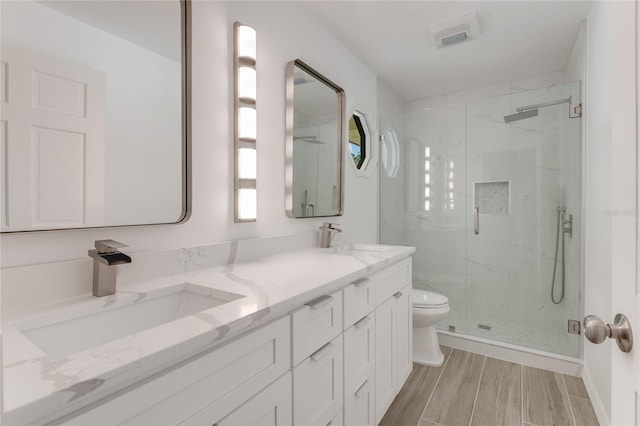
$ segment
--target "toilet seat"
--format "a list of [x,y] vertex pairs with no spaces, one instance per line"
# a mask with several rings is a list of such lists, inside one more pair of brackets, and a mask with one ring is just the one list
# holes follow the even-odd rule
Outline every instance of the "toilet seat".
[[423,290],[416,289],[412,289],[412,304],[414,308],[426,309],[431,308],[437,308],[442,307],[448,305],[448,298],[443,295]]

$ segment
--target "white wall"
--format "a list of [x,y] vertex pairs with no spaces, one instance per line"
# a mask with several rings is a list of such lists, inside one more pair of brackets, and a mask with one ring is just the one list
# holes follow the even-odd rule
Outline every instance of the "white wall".
[[[1,235],[1,263],[3,267],[86,257],[86,252],[97,239],[110,238],[130,244],[129,253],[168,248],[203,245],[222,241],[293,234],[316,230],[325,219],[288,219],[284,210],[284,153],[285,69],[287,62],[299,57],[346,90],[347,112],[356,108],[376,118],[376,76],[308,13],[304,7],[293,2],[222,2],[194,1],[193,6],[192,138],[193,146],[193,211],[191,219],[185,224]],[[232,127],[233,120],[232,27],[234,20],[254,26],[258,37],[258,219],[256,223],[233,224],[233,216]],[[376,242],[377,238],[377,172],[370,178],[357,177],[352,168],[346,167],[345,215],[334,219],[343,226],[342,241]]]
[[[612,272],[610,254],[612,249],[611,238],[611,216],[604,213],[611,210],[612,138],[611,114],[612,104],[611,94],[612,82],[612,40],[613,22],[609,2],[596,1],[587,17],[586,32],[586,88],[585,111],[586,129],[585,244],[585,285],[584,304],[585,314],[596,314],[607,321],[613,318],[611,307],[611,276]],[[586,343],[584,347],[585,377],[595,388],[597,395],[591,395],[597,413],[600,405],[603,409],[607,417],[611,418],[611,348],[609,344],[595,345]]]

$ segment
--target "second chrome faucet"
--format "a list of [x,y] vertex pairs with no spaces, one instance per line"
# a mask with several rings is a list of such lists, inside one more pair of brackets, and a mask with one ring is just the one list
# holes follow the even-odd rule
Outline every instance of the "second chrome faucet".
[[327,248],[331,247],[331,243],[333,234],[342,232],[342,229],[338,228],[339,224],[334,223],[324,222],[322,226],[319,227],[321,233],[320,248]]

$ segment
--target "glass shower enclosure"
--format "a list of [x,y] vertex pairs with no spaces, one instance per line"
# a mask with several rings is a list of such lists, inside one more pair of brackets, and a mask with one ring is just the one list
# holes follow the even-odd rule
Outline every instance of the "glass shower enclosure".
[[580,82],[465,101],[455,96],[442,96],[407,103],[403,112],[391,113],[381,105],[380,130],[382,134],[380,184],[380,243],[412,245],[418,249],[413,258],[414,286],[448,296],[451,311],[438,327],[446,332],[463,334],[573,357],[580,356],[580,340],[578,335],[568,333],[568,320],[580,319],[582,180],[581,120],[578,107],[581,101]]

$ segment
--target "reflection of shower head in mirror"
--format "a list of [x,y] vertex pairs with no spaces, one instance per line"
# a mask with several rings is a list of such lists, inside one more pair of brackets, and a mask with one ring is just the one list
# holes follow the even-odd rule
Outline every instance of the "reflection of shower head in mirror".
[[294,136],[293,140],[296,141],[301,141],[313,144],[325,144],[327,143],[321,141],[315,136]]

